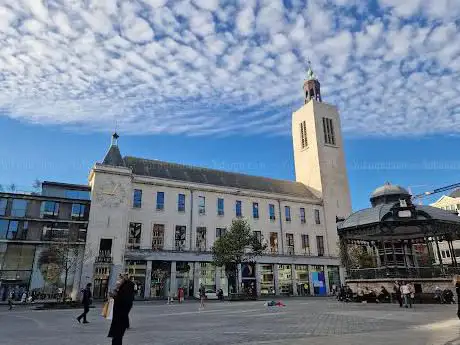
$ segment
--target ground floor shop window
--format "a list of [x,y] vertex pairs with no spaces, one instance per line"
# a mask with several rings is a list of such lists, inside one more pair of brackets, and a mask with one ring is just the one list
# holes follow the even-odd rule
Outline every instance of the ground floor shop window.
[[133,280],[135,284],[135,299],[141,299],[144,297],[145,285],[145,278],[147,267],[147,261],[127,261],[126,266],[127,272]]
[[241,268],[242,286],[243,290],[242,292],[249,296],[256,296],[257,294],[256,280],[255,269],[255,264],[253,263],[243,263],[241,264]]
[[159,261],[152,261],[151,285],[150,290],[150,297],[157,298],[167,298],[169,295],[170,284],[171,268],[171,262]]
[[337,291],[338,288],[341,284],[340,278],[339,267],[335,266],[328,266],[328,274],[329,292],[332,292],[334,285]]
[[[200,267],[199,280],[199,286],[203,285],[206,289],[206,293],[215,293],[216,291],[216,267],[211,263],[206,263],[201,262],[203,263],[199,263]],[[197,292],[196,290],[195,295]]]
[[309,296],[310,294],[310,289],[309,272],[308,265],[295,265],[295,276],[297,284],[297,294],[300,296]]
[[293,293],[292,278],[292,272],[291,265],[278,265],[278,275],[279,289],[279,293],[282,295],[292,295]]
[[261,295],[274,295],[275,293],[274,275],[273,270],[273,265],[271,264],[261,264],[260,267],[261,273],[260,277]]
[[183,289],[185,299],[187,297],[193,296],[193,263],[183,262],[176,262],[176,283],[177,289]]
[[327,295],[324,270],[323,266],[313,266],[313,270],[311,273],[312,282],[313,286],[313,290],[315,295],[323,296]]

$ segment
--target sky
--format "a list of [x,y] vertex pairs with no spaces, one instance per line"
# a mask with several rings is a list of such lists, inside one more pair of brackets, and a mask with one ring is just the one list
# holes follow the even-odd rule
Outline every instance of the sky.
[[405,186],[417,193],[460,181],[458,151],[460,123],[460,7],[457,0],[312,0],[193,0],[189,1],[155,0],[120,1],[112,0],[0,0],[0,185],[16,184],[21,189],[29,189],[34,179],[84,183],[92,165],[104,156],[114,127],[121,133],[120,147],[123,154],[286,179],[294,179],[290,130],[291,113],[303,104],[302,87],[309,59],[321,85],[323,100],[338,107],[341,116],[348,171],[354,210],[366,207],[372,190],[387,181]]

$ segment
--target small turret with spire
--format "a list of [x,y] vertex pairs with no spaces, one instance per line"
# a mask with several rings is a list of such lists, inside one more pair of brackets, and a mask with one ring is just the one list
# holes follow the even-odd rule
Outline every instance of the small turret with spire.
[[305,81],[303,87],[304,92],[305,96],[305,104],[309,102],[309,101],[313,99],[319,102],[322,102],[320,87],[320,84],[313,71],[310,60],[308,62],[307,78]]
[[125,164],[120,152],[118,145],[118,140],[119,136],[117,132],[115,131],[112,135],[111,141],[111,145],[106,155],[105,156],[102,164],[106,165],[115,166],[125,166]]

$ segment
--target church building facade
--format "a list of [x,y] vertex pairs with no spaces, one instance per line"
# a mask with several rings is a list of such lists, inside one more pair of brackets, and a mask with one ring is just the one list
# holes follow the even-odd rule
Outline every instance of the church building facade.
[[268,246],[266,254],[256,258],[254,262],[242,264],[240,281],[246,290],[258,295],[327,295],[332,286],[343,281],[338,254],[337,218],[347,217],[352,211],[345,162],[339,113],[334,106],[322,102],[319,82],[311,71],[304,85],[305,104],[292,115],[292,133],[296,181],[287,181],[209,169],[121,155],[116,132],[112,138],[112,143],[103,161],[94,165],[89,176],[92,202],[87,235],[87,246],[98,255],[83,264],[81,284],[93,283],[95,297],[100,297],[113,288],[119,273],[127,272],[133,276],[138,286],[137,298],[163,298],[176,295],[179,288],[183,288],[185,296],[197,296],[199,285],[204,285],[210,297],[219,289],[223,289],[225,295],[235,290],[234,283],[225,277],[225,269],[212,266],[211,249],[214,241],[225,232],[234,218],[244,218]]

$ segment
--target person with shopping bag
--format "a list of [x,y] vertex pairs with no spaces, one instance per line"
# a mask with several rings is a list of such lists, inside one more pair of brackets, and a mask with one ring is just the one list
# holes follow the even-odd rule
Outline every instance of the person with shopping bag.
[[[132,307],[133,302],[134,290],[134,283],[125,275],[122,279],[120,286],[114,294],[113,299],[113,305],[112,320],[110,328],[108,335],[109,338],[112,338],[112,345],[122,345],[123,337],[127,328],[129,328],[129,313]],[[110,315],[110,304],[108,307],[108,312]]]

